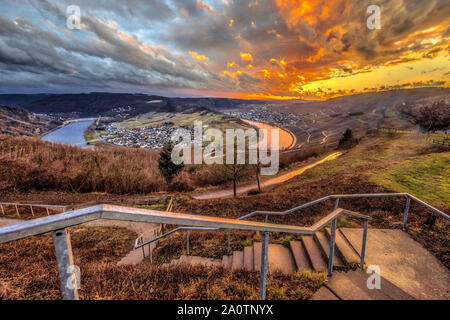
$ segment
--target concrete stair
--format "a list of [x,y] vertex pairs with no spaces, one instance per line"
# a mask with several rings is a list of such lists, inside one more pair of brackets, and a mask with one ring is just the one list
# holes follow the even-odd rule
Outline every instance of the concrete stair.
[[[268,253],[268,273],[280,272],[286,275],[291,275],[298,271],[307,272],[305,271],[327,272],[329,249],[329,240],[327,231],[317,233],[313,236],[302,236],[301,241],[296,240],[290,241],[288,248],[280,244],[269,244]],[[240,270],[253,271],[260,271],[261,261],[261,242],[256,242],[251,246],[247,246],[241,251],[235,251],[230,255],[225,255],[220,259],[211,259],[192,256],[182,256],[178,259],[174,260],[169,264],[163,266],[176,266],[182,264],[210,266],[215,266],[222,267],[228,270],[236,271]],[[335,254],[333,262],[333,267],[344,267],[348,261],[353,262],[359,262],[359,256],[347,241],[342,233],[337,232],[336,237],[336,245]]]
[[325,283],[323,287],[316,292],[312,298],[312,300],[414,300],[413,297],[386,279],[381,276],[381,284],[380,289],[369,289],[367,286],[367,280],[370,275],[361,270],[358,270],[345,273],[336,273]]
[[[381,285],[379,289],[369,289],[366,284],[373,271],[360,270],[345,272],[337,270],[313,296],[312,300],[386,300],[437,299],[446,300],[450,299],[448,288],[450,281],[450,271],[432,254],[403,231],[387,229],[370,229],[367,236],[367,243],[365,261],[368,266],[373,265],[379,267],[381,272]],[[297,271],[306,272],[326,272],[328,264],[330,230],[326,229],[311,236],[304,236],[299,240],[290,241],[288,247],[280,244],[269,244],[268,251],[268,273],[280,272],[289,276]],[[261,264],[261,243],[255,243],[238,251],[234,251],[232,255],[226,255],[219,259],[212,259],[183,255],[164,266],[195,265],[221,267],[228,270],[238,271],[242,270],[259,271]],[[333,263],[334,267],[351,267],[360,263],[359,253],[361,249],[363,228],[343,228],[337,230],[335,253]]]
[[[355,249],[346,238],[341,231],[342,230],[337,229],[336,232],[335,241],[337,250],[341,256],[342,256],[344,261],[349,264],[359,264],[360,262],[360,257],[356,250]],[[331,234],[331,230],[328,228],[326,228],[325,231],[326,235],[329,240]]]

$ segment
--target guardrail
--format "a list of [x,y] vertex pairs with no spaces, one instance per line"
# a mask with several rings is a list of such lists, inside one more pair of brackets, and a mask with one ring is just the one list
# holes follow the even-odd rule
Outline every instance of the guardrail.
[[331,222],[332,226],[332,233],[330,241],[330,252],[329,273],[331,273],[334,250],[336,223],[338,217],[343,214],[349,214],[364,219],[365,223],[365,230],[363,236],[363,246],[361,252],[361,268],[364,264],[364,257],[368,223],[369,217],[345,209],[337,209],[310,227],[302,227],[267,223],[263,222],[247,221],[206,216],[191,215],[108,205],[95,206],[55,215],[26,221],[11,225],[0,227],[0,244],[52,231],[63,299],[78,299],[77,282],[71,249],[70,238],[64,229],[73,226],[99,219],[119,220],[148,223],[159,223],[176,224],[191,227],[200,227],[220,229],[232,229],[256,231],[262,232],[261,270],[260,275],[260,299],[265,299],[266,291],[266,285],[268,250],[268,242],[269,232],[280,232],[311,235]]
[[51,205],[36,204],[16,203],[0,202],[0,207],[2,215],[5,216],[5,212],[4,207],[9,206],[14,206],[15,208],[16,214],[20,219],[20,213],[18,209],[19,206],[29,207],[32,215],[34,218],[34,212],[33,207],[45,208],[48,216],[50,215],[49,210],[49,209],[54,210],[60,210],[64,213],[67,209],[67,206]]
[[[283,216],[330,199],[334,199],[335,203],[334,210],[338,209],[340,199],[368,198],[393,197],[406,197],[406,202],[403,217],[402,230],[406,228],[407,221],[410,205],[410,201],[413,200],[448,220],[450,220],[450,216],[417,198],[407,193],[381,193],[377,194],[364,194],[330,195],[304,204],[282,212],[266,211],[255,211],[240,217],[236,220],[244,220],[251,217],[259,215],[265,216],[265,222],[268,222],[268,216]],[[194,230],[215,231],[220,229],[208,228],[205,229],[199,228],[179,227],[152,240],[139,244],[135,243],[135,249],[136,249],[142,246],[148,245],[155,241],[156,241],[176,232],[185,230],[187,231],[186,244],[186,251],[189,255],[189,230]],[[228,230],[228,249],[231,250],[231,237],[230,230]]]

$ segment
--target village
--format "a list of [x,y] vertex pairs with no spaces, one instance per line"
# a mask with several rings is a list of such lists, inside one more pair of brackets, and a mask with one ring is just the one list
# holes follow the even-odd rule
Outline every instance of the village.
[[276,112],[270,109],[268,105],[251,105],[243,105],[240,110],[233,110],[225,111],[224,113],[241,119],[258,122],[261,122],[283,128],[284,127],[295,126],[300,119],[293,113],[288,113]]
[[167,126],[153,127],[148,126],[136,128],[121,128],[115,123],[110,123],[105,128],[105,133],[99,134],[100,139],[109,144],[138,148],[160,149],[169,142],[172,134],[177,128]]

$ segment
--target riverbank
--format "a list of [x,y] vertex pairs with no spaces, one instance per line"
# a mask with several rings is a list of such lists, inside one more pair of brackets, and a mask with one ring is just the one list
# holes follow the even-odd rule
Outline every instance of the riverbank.
[[252,126],[262,130],[267,130],[268,135],[264,136],[263,140],[258,143],[267,143],[267,146],[270,146],[270,136],[269,132],[272,130],[279,130],[279,151],[294,149],[297,140],[295,135],[289,130],[275,125],[249,120],[243,119],[239,119]]
[[42,140],[52,142],[78,146],[82,147],[86,147],[88,145],[84,135],[84,133],[87,129],[95,120],[95,118],[88,119],[77,119],[64,122],[64,125],[46,134],[41,137]]

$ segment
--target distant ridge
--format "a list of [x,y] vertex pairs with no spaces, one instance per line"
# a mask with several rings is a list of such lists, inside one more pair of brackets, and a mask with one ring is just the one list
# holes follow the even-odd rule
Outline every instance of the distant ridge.
[[[81,117],[97,116],[98,115],[106,116],[111,115],[111,110],[118,107],[132,106],[137,114],[153,111],[170,112],[183,112],[186,108],[190,109],[196,107],[219,110],[232,108],[244,104],[260,104],[265,102],[261,100],[250,100],[219,98],[172,98],[161,96],[141,94],[108,93],[98,92],[91,93],[71,94],[6,94],[0,95],[0,104],[12,105],[24,108],[34,113],[52,114],[73,113]],[[150,101],[160,101],[156,103],[147,103]]]
[[34,136],[38,136],[57,127],[62,124],[62,122],[43,116],[33,114],[22,108],[4,106],[0,105],[0,134]]

